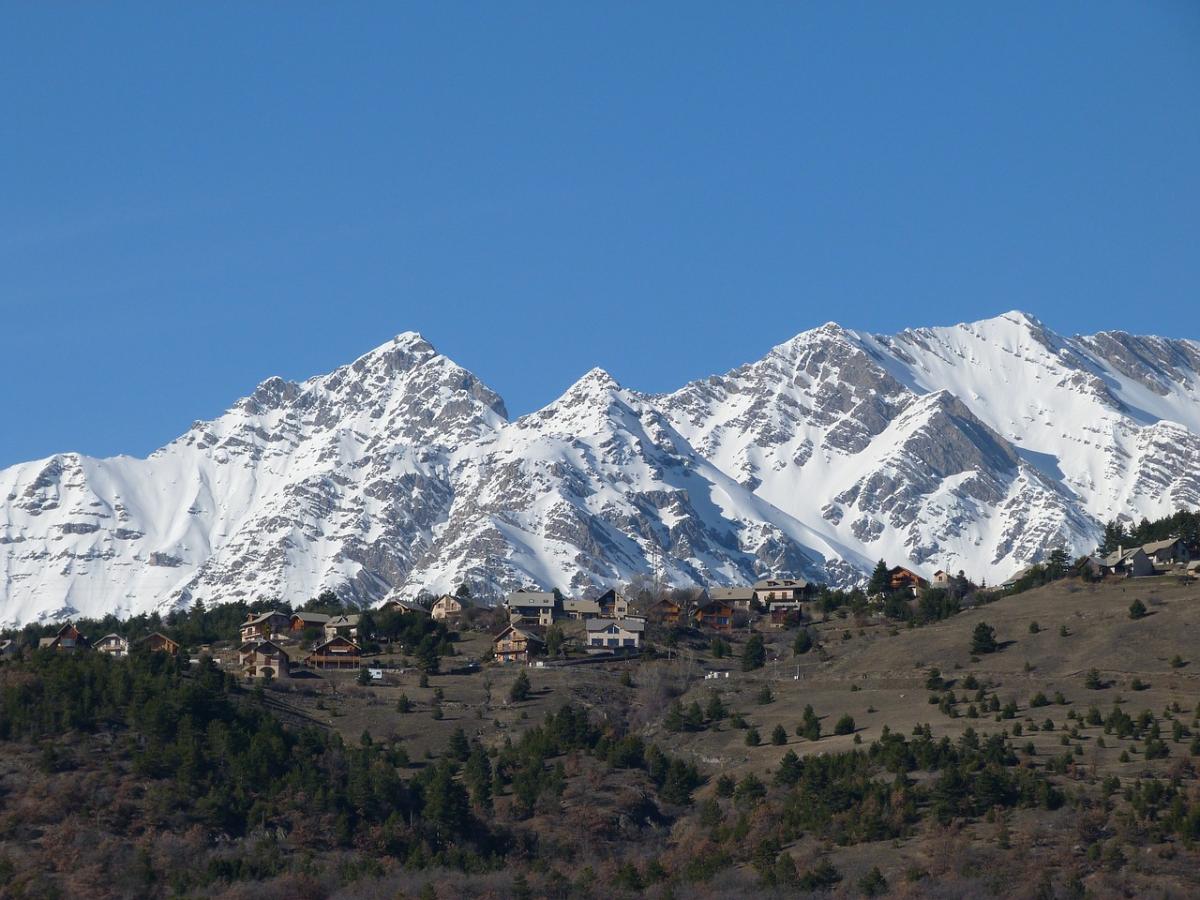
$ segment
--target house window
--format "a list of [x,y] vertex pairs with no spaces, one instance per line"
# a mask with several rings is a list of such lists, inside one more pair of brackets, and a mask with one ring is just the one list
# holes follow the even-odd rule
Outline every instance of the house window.
[[619,646],[619,641],[615,638],[609,638],[607,642],[608,646],[615,647]]
[[623,646],[630,647],[635,646],[636,640],[631,638],[627,638],[623,640]]

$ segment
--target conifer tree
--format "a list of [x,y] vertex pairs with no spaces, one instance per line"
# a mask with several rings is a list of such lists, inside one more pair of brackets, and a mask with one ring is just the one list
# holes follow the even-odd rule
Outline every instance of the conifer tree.
[[765,666],[766,657],[765,646],[761,635],[755,634],[750,637],[743,650],[742,659],[742,671],[751,671]]
[[810,632],[805,628],[801,628],[798,633],[793,644],[793,651],[795,655],[799,656],[807,653],[811,650],[813,643]]
[[881,559],[877,562],[869,581],[867,591],[869,595],[874,596],[882,594],[887,592],[890,584],[889,568],[885,560]]
[[995,652],[998,646],[995,637],[994,628],[981,621],[976,626],[972,634],[971,653],[976,654],[985,654]]
[[529,677],[524,671],[520,671],[510,690],[510,699],[514,702],[523,702],[528,698],[531,688]]

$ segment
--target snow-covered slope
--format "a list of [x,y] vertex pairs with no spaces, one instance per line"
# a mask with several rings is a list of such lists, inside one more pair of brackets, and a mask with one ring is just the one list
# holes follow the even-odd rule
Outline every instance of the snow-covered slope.
[[644,397],[620,387],[607,373],[594,368],[551,405],[514,422],[453,456],[455,498],[436,547],[408,578],[410,588],[450,589],[465,577],[476,583],[508,585],[532,582],[577,590],[621,583],[660,564],[665,578],[679,584],[743,583],[763,571],[785,571],[825,578],[824,564],[852,552],[818,536],[727,476],[697,453]]
[[1200,493],[1200,347],[1195,342],[1107,333],[1090,337],[1062,338],[1025,313],[1013,312],[980,323],[906,331],[893,337],[859,334],[828,323],[774,348],[763,360],[655,399],[683,435],[722,469],[819,533],[851,544],[867,557],[912,561],[920,571],[963,569],[977,578],[1000,579],[1062,545],[1080,553],[1094,547],[1102,522],[1113,517],[1156,517],[1196,503]]
[[214,422],[197,422],[186,434],[144,460],[124,457],[100,460],[69,453],[0,471],[0,621],[21,622],[44,616],[135,612],[201,598],[212,603],[238,598],[311,596],[327,585],[365,602],[404,578],[414,559],[424,553],[454,494],[448,476],[449,453],[504,424],[507,415],[499,397],[416,335],[405,334],[347,366],[299,385],[271,378]]
[[877,336],[826,325],[794,337],[755,362],[654,398],[621,387],[606,373],[593,369],[552,405],[510,423],[499,396],[416,334],[404,334],[347,366],[299,384],[271,378],[213,422],[201,423],[147,459],[96,459],[68,453],[0,471],[0,622],[147,610],[191,601],[262,597],[306,598],[328,587],[363,602],[471,581],[477,590],[498,591],[528,583],[578,590],[620,583],[657,565],[676,583],[741,583],[766,572],[853,581],[880,556],[927,572],[943,567],[995,581],[1061,545],[1087,551],[1107,518],[1153,516],[1200,504],[1200,344],[1111,333],[1065,339],[1015,311],[985,322]]

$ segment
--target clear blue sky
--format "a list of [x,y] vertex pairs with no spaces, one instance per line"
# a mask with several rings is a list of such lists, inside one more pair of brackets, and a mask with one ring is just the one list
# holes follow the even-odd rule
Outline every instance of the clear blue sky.
[[974,319],[1021,307],[1067,333],[1117,328],[1195,338],[1200,277],[1200,4],[1195,2],[955,3],[126,3],[3,3],[0,48],[0,329],[2,339],[0,466],[60,451],[144,454],[230,404],[272,373],[298,379],[328,370],[411,328],[500,391],[515,414],[546,404],[594,364],[633,388],[659,391],[758,357],[773,344],[829,319],[873,332]]

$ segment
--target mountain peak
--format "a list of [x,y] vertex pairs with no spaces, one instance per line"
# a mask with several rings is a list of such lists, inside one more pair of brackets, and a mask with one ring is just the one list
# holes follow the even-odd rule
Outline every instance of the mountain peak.
[[1043,324],[1037,317],[1018,309],[1012,309],[994,318],[1009,321],[1013,323],[1033,328],[1045,328]]
[[593,401],[612,396],[624,390],[612,375],[604,369],[599,367],[593,367],[573,383],[563,394],[558,403],[568,399],[574,404],[584,400]]
[[381,364],[392,371],[403,368],[410,368],[440,355],[434,346],[418,332],[406,331],[396,336],[391,340],[377,347],[360,357],[351,364],[350,368],[359,371],[368,368],[374,368]]
[[996,333],[1010,333],[1014,332],[1031,334],[1041,341],[1047,340],[1050,332],[1043,322],[1033,315],[1020,310],[1014,309],[992,317],[965,324],[960,327],[973,331],[991,334]]
[[854,333],[835,322],[829,321],[817,327],[800,332],[788,340],[773,347],[768,355],[780,358],[791,359],[800,354],[808,352],[814,347],[844,345],[854,340]]
[[576,387],[589,387],[604,390],[620,390],[621,386],[608,371],[600,367],[593,367],[574,383]]

